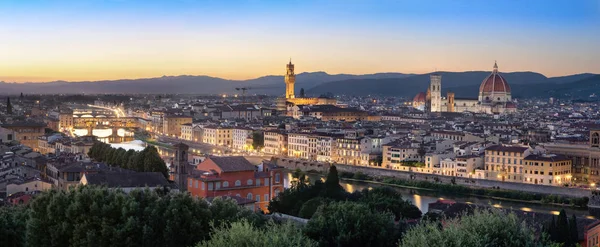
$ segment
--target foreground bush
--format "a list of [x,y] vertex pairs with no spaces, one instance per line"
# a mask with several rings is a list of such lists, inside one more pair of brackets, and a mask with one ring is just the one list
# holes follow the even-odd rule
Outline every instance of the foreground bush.
[[394,216],[390,213],[380,213],[373,210],[364,204],[352,202],[334,202],[321,206],[309,221],[305,229],[305,234],[311,238],[318,241],[321,246],[391,246],[397,243],[400,234],[393,221]]
[[228,247],[232,246],[249,247],[278,247],[282,246],[291,247],[306,247],[317,246],[316,242],[303,235],[301,227],[290,222],[279,225],[271,222],[262,228],[257,227],[246,220],[232,223],[230,226],[225,225],[220,227],[215,228],[210,236],[210,240],[199,243],[196,247]]
[[520,220],[512,213],[506,214],[499,210],[477,210],[471,215],[464,215],[459,218],[442,220],[443,224],[441,225],[437,222],[426,222],[418,225],[406,232],[400,244],[400,247],[425,247],[434,246],[457,247],[477,247],[484,246],[507,247],[525,247],[560,246],[549,241],[547,237],[543,236],[536,236],[535,231],[533,227]]
[[264,220],[261,216],[238,206],[231,200],[215,199],[211,205],[201,199],[196,199],[185,193],[163,193],[165,191],[135,190],[127,194],[119,190],[90,186],[81,186],[67,192],[55,190],[51,190],[38,195],[25,207],[0,208],[0,246],[190,246],[208,238],[211,230],[210,222],[217,222],[221,225],[229,225],[232,221],[247,220],[257,224],[263,224]]

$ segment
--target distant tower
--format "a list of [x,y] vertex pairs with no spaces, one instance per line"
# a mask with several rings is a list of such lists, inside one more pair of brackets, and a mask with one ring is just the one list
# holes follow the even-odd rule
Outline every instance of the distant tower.
[[430,84],[431,112],[440,112],[442,111],[441,106],[442,108],[441,97],[441,75],[437,74],[433,74],[431,75],[430,76]]
[[295,94],[294,87],[295,81],[294,64],[291,63],[291,58],[290,61],[286,66],[285,85],[286,83],[286,96],[285,94],[286,99],[290,99],[295,98]]
[[7,104],[6,102],[7,108],[7,114],[10,115],[12,114],[12,106],[10,101],[10,97],[7,97]]
[[448,92],[447,95],[448,102],[447,107],[447,112],[455,112],[455,94],[452,92]]
[[188,173],[187,169],[188,165],[188,154],[189,146],[180,142],[179,144],[174,145],[175,151],[175,156],[173,161],[172,166],[173,179],[179,188],[180,191],[187,191],[187,179]]

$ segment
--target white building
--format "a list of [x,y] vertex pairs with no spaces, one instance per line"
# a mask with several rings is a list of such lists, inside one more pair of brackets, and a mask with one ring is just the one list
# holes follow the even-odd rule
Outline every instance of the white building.
[[288,138],[288,134],[282,131],[276,130],[268,130],[264,132],[264,148],[263,152],[266,154],[277,155],[283,155],[287,154]]
[[184,140],[193,141],[193,130],[192,123],[181,124],[181,136],[180,138]]
[[248,138],[251,138],[253,130],[249,128],[237,127],[236,127],[232,129],[232,148],[236,150],[246,150],[249,148],[247,142]]

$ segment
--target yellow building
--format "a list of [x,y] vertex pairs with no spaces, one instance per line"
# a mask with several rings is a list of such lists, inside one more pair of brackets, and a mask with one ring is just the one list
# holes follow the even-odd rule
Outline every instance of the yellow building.
[[570,183],[572,176],[571,172],[572,164],[570,159],[563,155],[549,154],[545,155],[529,155],[524,160],[524,183],[560,186],[566,183]]
[[64,131],[72,129],[74,125],[73,111],[71,110],[61,110],[60,114],[59,115],[59,124],[58,128],[62,131]]
[[495,145],[485,149],[485,169],[486,179],[511,182],[523,182],[524,168],[524,158],[531,154],[531,148],[520,146],[511,146]]
[[181,135],[181,125],[189,123],[192,123],[192,117],[190,116],[176,115],[172,114],[174,115],[166,115],[163,120],[163,135],[166,135],[170,137],[180,137]]
[[28,122],[21,122],[19,123],[5,124],[0,126],[1,127],[14,131],[15,135],[15,140],[19,141],[23,145],[27,146],[33,149],[33,150],[37,150],[38,146],[38,138],[44,135],[45,131],[46,123]]
[[203,138],[203,142],[208,144],[222,146],[226,146],[231,147],[233,140],[233,132],[231,128],[216,126],[204,126]]

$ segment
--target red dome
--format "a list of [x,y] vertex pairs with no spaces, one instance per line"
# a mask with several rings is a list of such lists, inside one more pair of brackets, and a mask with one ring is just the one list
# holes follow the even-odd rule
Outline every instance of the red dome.
[[418,93],[415,97],[414,96],[413,102],[425,102],[426,100],[426,94],[423,92]]
[[501,92],[510,93],[511,91],[510,87],[506,81],[502,76],[498,74],[497,70],[497,66],[495,63],[493,72],[486,78],[485,78],[481,84],[480,89],[480,93],[484,93]]

